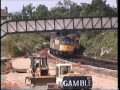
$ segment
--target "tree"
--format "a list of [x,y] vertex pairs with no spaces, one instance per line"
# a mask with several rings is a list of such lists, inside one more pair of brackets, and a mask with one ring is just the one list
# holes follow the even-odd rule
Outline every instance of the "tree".
[[37,19],[42,18],[47,18],[49,14],[48,8],[44,5],[39,4],[41,5],[37,6],[36,11],[35,10],[33,14],[35,19],[36,17]]
[[64,8],[66,7],[54,7],[56,8],[52,8],[50,12],[50,18],[62,18],[68,16],[66,15],[68,11]]
[[81,10],[81,6],[77,5],[77,4],[70,0],[63,0],[63,2],[59,1],[57,4],[57,7],[52,8],[50,12],[50,17],[60,18],[73,17],[78,17]]
[[12,20],[21,20],[22,19],[21,14],[20,12],[16,12],[12,14]]
[[63,6],[67,9],[71,8],[70,7],[73,3],[73,1],[69,0],[63,0]]
[[63,3],[60,1],[57,3],[58,7],[63,7]]
[[34,17],[32,15],[35,8],[31,3],[29,5],[25,6],[23,4],[23,8],[21,14],[22,19],[32,19]]
[[116,13],[113,8],[111,8],[109,4],[107,6],[106,1],[107,0],[102,1],[104,0],[92,0],[91,4],[86,6],[80,14],[80,16],[107,16],[116,15]]
[[70,17],[79,17],[80,12],[82,11],[82,7],[81,6],[76,4],[77,3],[73,3],[72,5],[71,3],[70,10]]

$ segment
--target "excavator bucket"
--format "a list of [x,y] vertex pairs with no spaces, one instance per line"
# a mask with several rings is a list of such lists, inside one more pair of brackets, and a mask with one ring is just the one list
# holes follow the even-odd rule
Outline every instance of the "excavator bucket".
[[42,76],[38,78],[32,77],[26,77],[25,82],[27,86],[33,85],[38,86],[43,86],[48,84],[49,83],[55,83],[56,81],[56,77],[54,76]]

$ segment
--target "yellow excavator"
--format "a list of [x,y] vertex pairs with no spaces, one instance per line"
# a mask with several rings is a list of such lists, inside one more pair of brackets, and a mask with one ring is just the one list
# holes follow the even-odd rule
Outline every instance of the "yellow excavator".
[[52,83],[56,81],[56,77],[54,75],[50,75],[49,71],[48,60],[47,62],[47,57],[40,57],[36,55],[32,55],[30,59],[31,59],[31,63],[30,68],[27,72],[29,73],[29,76],[25,78],[25,83],[27,86],[36,85],[46,85],[47,83],[51,83],[52,81]]
[[51,84],[47,83],[49,84],[47,84],[48,88],[47,90],[57,90],[55,89],[60,90],[91,90],[92,88],[92,83],[93,85],[92,81],[92,77],[90,76],[84,76],[79,73],[74,73],[72,67],[73,67],[72,64],[57,64],[56,67],[56,83],[54,84],[55,83]]

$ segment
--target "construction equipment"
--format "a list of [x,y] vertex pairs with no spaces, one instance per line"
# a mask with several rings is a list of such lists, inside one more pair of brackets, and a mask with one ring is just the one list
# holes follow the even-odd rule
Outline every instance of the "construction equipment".
[[70,64],[57,64],[56,67],[56,84],[48,84],[48,90],[53,90],[53,88],[57,88],[58,90],[62,90],[60,89],[65,90],[81,90],[82,89],[87,90],[92,88],[92,77],[90,76],[84,76],[79,74],[81,73],[74,73],[72,69],[72,65]]
[[30,72],[30,76],[28,77],[26,77],[25,81],[26,85],[41,85],[39,86],[44,85],[48,85],[47,90],[54,90],[52,89],[59,90],[65,90],[63,89],[71,90],[75,89],[75,90],[77,89],[82,90],[80,89],[85,89],[87,90],[92,88],[92,77],[90,76],[84,76],[79,73],[74,73],[72,69],[72,64],[56,64],[56,76],[53,76],[49,74],[49,68],[47,60],[47,57],[42,57],[34,56],[34,54],[31,58],[31,64],[30,68],[31,67],[29,71]]
[[33,56],[29,59],[31,59],[31,63],[30,68],[28,71],[30,75],[31,76],[26,77],[25,80],[26,85],[30,86],[31,85],[46,85],[47,83],[51,83],[55,82],[56,79],[55,76],[51,76],[50,77],[48,64],[47,57],[40,57],[36,55],[31,55]]

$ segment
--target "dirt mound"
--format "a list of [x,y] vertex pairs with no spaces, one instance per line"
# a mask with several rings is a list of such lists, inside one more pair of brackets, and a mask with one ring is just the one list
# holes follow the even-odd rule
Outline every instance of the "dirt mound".
[[12,67],[16,69],[29,69],[30,67],[30,62],[31,64],[30,58],[18,58],[13,60],[12,61]]

